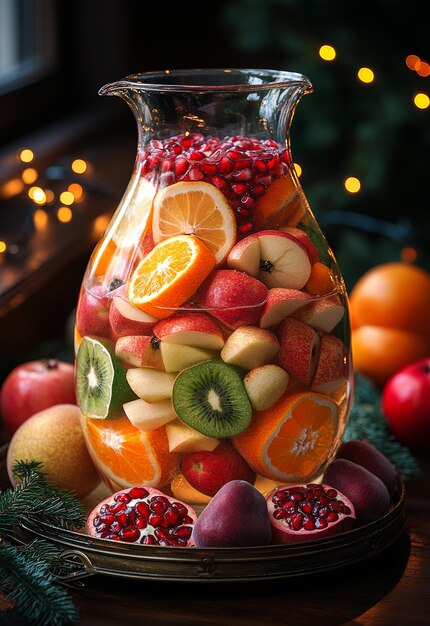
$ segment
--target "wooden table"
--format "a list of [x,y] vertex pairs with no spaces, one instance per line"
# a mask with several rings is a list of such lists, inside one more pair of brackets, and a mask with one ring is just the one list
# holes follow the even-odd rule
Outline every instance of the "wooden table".
[[[422,475],[407,482],[407,506],[408,516],[406,529],[394,544],[374,558],[343,569],[300,578],[250,583],[211,584],[207,583],[190,584],[137,581],[101,576],[85,579],[85,587],[70,590],[81,615],[80,626],[146,625],[151,626],[276,626],[355,624],[370,626],[414,626],[428,623],[430,612],[430,458],[421,457],[419,461],[422,469]],[[11,612],[7,623],[15,626],[23,622],[10,620]]]

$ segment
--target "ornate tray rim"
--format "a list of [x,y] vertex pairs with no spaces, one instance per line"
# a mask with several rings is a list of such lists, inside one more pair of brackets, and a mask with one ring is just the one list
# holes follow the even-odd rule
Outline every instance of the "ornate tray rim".
[[[374,522],[335,536],[312,541],[286,545],[274,545],[243,548],[197,548],[142,546],[95,538],[80,532],[70,531],[48,524],[23,521],[15,533],[15,540],[25,544],[36,538],[45,538],[63,549],[60,558],[74,562],[74,572],[62,580],[67,583],[97,574],[133,579],[139,579],[169,582],[233,582],[256,581],[303,576],[319,572],[337,569],[371,558],[392,544],[404,530],[407,516],[405,502],[406,492],[404,483],[399,479],[398,493],[388,513]],[[0,471],[6,454],[7,445],[0,449]]]

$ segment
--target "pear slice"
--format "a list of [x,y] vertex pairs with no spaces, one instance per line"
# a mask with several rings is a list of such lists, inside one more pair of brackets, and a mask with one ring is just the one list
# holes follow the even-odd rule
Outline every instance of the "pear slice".
[[156,402],[171,398],[175,376],[174,374],[167,373],[155,370],[151,368],[132,368],[127,370],[126,377],[128,383],[130,387],[137,396],[147,402]]
[[124,411],[131,423],[137,428],[143,431],[150,431],[161,427],[177,418],[177,416],[170,400],[164,400],[157,402],[147,402],[141,399],[137,399],[123,405]]

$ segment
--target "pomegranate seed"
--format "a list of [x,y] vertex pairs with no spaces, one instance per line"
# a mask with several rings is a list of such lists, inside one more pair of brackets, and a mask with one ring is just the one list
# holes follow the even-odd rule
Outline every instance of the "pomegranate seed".
[[179,177],[183,175],[187,170],[189,166],[188,161],[184,158],[179,158],[181,159],[177,159],[174,168],[175,175]]
[[110,507],[108,503],[104,504],[100,507],[100,511],[99,512],[100,514],[104,514],[110,511]]
[[240,159],[234,162],[234,169],[236,170],[240,170],[245,168],[249,168],[252,164],[252,160],[249,158],[243,158],[245,159]]
[[290,165],[292,161],[291,158],[290,154],[288,150],[284,150],[281,155],[281,158],[284,163],[288,165]]
[[245,235],[251,232],[253,228],[253,224],[250,222],[246,222],[246,223],[240,226],[239,229],[240,233],[244,235]]
[[273,177],[269,175],[258,175],[255,177],[255,181],[258,183],[263,185],[267,188],[271,183],[273,179]]
[[216,164],[210,163],[201,163],[200,166],[201,171],[202,171],[207,174],[214,174],[216,173],[218,168]]
[[287,511],[284,509],[276,509],[273,514],[273,517],[276,519],[285,519],[287,516]]
[[196,166],[191,168],[188,173],[189,179],[189,180],[193,181],[197,181],[203,179],[204,175],[200,169],[200,168]]
[[134,522],[137,528],[140,529],[146,528],[147,524],[147,519],[145,518],[137,515]]
[[321,506],[320,508],[319,506],[318,513],[319,517],[323,518],[327,518],[330,512],[329,508],[325,506]]
[[310,531],[315,530],[315,524],[312,518],[306,518],[304,522],[303,527],[305,530]]
[[108,511],[114,514],[116,514],[125,511],[125,504],[122,502],[118,502],[114,504],[109,506]]
[[182,520],[182,523],[185,524],[191,524],[193,523],[193,519],[188,515],[185,515]]
[[316,518],[315,521],[315,527],[318,529],[326,528],[328,525],[328,523],[326,519],[322,518]]
[[240,200],[242,207],[246,208],[246,209],[250,210],[254,207],[255,203],[255,202],[251,195],[249,194],[245,194]]
[[123,527],[118,521],[114,521],[116,522],[113,522],[110,528],[111,533],[118,534],[120,531]]
[[140,535],[139,530],[131,528],[127,528],[129,529],[124,529],[120,531],[119,535],[122,540],[129,542],[136,542]]
[[336,498],[338,494],[336,490],[332,488],[327,490],[326,491],[326,496],[331,499]]
[[111,534],[107,537],[110,539],[115,541],[119,541],[120,539],[118,535],[116,534]]
[[332,523],[338,520],[339,518],[337,513],[333,511],[327,515],[326,519],[328,523]]
[[235,183],[231,186],[233,191],[236,195],[241,196],[245,194],[248,190],[248,186],[244,183]]
[[147,497],[149,494],[148,490],[143,487],[133,487],[128,493],[131,499],[139,499]]
[[273,170],[279,163],[279,158],[276,154],[267,164],[267,168],[270,170]]
[[146,502],[138,502],[136,505],[135,509],[138,514],[146,518],[150,515],[150,511],[149,506]]
[[183,539],[188,539],[191,537],[192,531],[192,527],[188,526],[181,526],[173,530],[172,534],[176,537],[185,538]]
[[163,546],[165,547],[170,546],[170,541],[168,540],[161,539],[158,541],[158,545]]
[[237,209],[237,214],[242,218],[248,219],[251,215],[251,211],[245,208],[239,206]]
[[234,167],[232,163],[229,158],[225,157],[224,157],[220,159],[219,167],[219,171],[222,175],[226,175],[230,174],[233,170]]
[[148,166],[150,170],[154,169],[159,166],[160,162],[160,159],[156,156],[150,156],[148,159]]
[[161,514],[153,513],[149,516],[148,523],[154,527],[158,527],[164,525],[165,519],[164,521],[164,516]]
[[128,516],[127,515],[124,511],[116,516],[116,520],[121,526],[125,526],[126,525],[128,520],[127,519]]
[[175,143],[171,145],[171,147],[172,151],[177,155],[182,153],[182,149],[180,145],[176,143]]
[[110,530],[108,525],[107,525],[103,523],[99,523],[96,527],[96,531],[99,533],[104,533],[102,532],[106,531]]
[[196,151],[192,151],[188,156],[189,159],[191,160],[195,160],[199,161],[205,158],[205,156],[202,152],[198,151],[194,150]]
[[158,543],[153,535],[146,535],[141,539],[140,543],[146,545],[155,545]]
[[164,515],[166,522],[168,526],[172,526],[176,524],[181,518],[181,515],[176,511],[172,508],[170,507],[165,511]]
[[253,167],[260,172],[265,172],[266,170],[266,166],[265,162],[260,159],[255,159],[253,162]]
[[292,517],[291,524],[293,530],[297,531],[301,529],[303,525],[304,516],[300,513],[298,513]]
[[296,502],[299,502],[304,500],[305,499],[304,494],[299,492],[296,492],[291,494],[291,499]]
[[304,514],[309,515],[312,513],[312,505],[308,502],[306,502],[300,505],[300,509]]
[[161,539],[168,540],[168,535],[167,531],[161,528],[157,528],[154,532],[154,535],[158,538],[156,539]]
[[183,516],[183,515],[187,515],[188,511],[187,507],[183,504],[179,502],[175,501],[171,504],[171,505],[173,509],[174,509]]
[[238,181],[242,182],[250,180],[252,177],[252,173],[250,169],[240,169],[242,170],[235,171],[232,175],[233,178]]
[[342,513],[347,515],[351,514],[351,510],[350,507],[342,503],[341,513],[342,511]]
[[227,185],[226,181],[222,178],[218,176],[213,176],[211,182],[221,191],[225,191]]
[[191,147],[192,143],[191,139],[189,137],[185,137],[187,138],[183,138],[180,142],[180,144],[183,148],[187,149]]
[[128,493],[122,492],[123,493],[116,494],[114,497],[115,502],[119,502],[126,503],[130,502],[132,498],[130,496]]

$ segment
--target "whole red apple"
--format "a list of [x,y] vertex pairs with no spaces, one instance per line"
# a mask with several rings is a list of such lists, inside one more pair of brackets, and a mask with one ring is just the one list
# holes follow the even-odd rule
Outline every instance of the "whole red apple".
[[70,363],[53,359],[47,360],[36,360],[23,363],[14,368],[8,375],[2,384],[0,399],[0,411],[7,431],[12,435],[22,423],[35,413],[58,404],[76,404],[74,381],[74,366]]
[[430,357],[426,357],[404,367],[394,374],[384,385],[382,393],[382,410],[393,433],[401,443],[407,446],[419,449],[430,450]]
[[226,441],[221,443],[212,451],[200,451],[187,453],[183,455],[182,464],[182,472],[189,483],[196,489],[202,493],[209,496],[214,496],[223,485],[232,480],[242,480],[254,484],[257,475],[229,442]]

